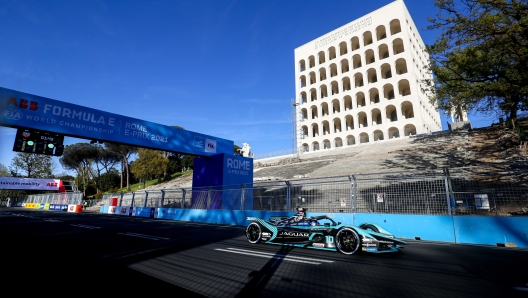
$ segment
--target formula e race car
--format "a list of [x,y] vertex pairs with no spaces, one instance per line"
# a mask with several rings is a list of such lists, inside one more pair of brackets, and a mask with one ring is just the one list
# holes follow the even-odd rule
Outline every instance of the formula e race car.
[[397,239],[390,233],[378,225],[366,223],[359,226],[345,225],[335,221],[326,215],[311,217],[306,217],[307,208],[297,208],[297,214],[291,217],[271,216],[268,221],[255,217],[248,217],[247,220],[251,221],[246,230],[246,234],[247,240],[251,243],[265,243],[310,248],[324,250],[338,251],[344,254],[354,254],[362,251],[375,253],[396,252],[403,248],[399,245],[407,245],[407,242]]

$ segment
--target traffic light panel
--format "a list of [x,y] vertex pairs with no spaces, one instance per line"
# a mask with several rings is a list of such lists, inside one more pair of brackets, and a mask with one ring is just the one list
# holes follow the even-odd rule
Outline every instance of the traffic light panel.
[[27,140],[25,144],[24,151],[25,152],[29,153],[33,153],[35,146],[35,141],[31,140]]
[[64,136],[56,133],[29,129],[19,128],[16,135],[15,141],[13,147],[13,151],[18,152],[23,152],[30,153],[51,155],[60,156],[63,154],[63,144]]
[[35,151],[34,153],[41,154],[45,153],[44,152],[45,145],[44,141],[40,140],[36,142]]
[[58,145],[55,150],[55,156],[62,156],[64,148],[64,145],[60,144],[62,145]]
[[46,143],[45,150],[45,154],[48,155],[54,155],[55,153],[54,154],[55,149],[55,145],[52,143],[48,143],[47,145]]
[[23,151],[23,147],[25,142],[23,138],[24,137],[18,137],[18,133],[14,143],[13,150],[13,151],[17,152],[21,152]]

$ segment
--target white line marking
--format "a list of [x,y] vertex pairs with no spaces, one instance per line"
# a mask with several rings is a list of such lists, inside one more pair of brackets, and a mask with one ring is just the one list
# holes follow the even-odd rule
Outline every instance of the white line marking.
[[75,224],[71,224],[71,226],[80,227],[80,228],[93,229],[100,229],[100,227],[91,226],[83,225]]
[[264,252],[247,250],[232,248],[226,249],[216,249],[214,250],[234,253],[248,255],[259,257],[272,258],[277,259],[281,259],[287,261],[297,262],[304,263],[319,265],[323,262],[329,263],[333,263],[333,261],[327,260],[308,258],[303,257],[289,256],[281,254],[265,253]]
[[154,240],[166,240],[170,238],[168,238],[160,237],[147,235],[134,233],[130,233],[126,232],[128,233],[117,233],[119,234],[127,236],[137,237],[140,238],[144,238]]

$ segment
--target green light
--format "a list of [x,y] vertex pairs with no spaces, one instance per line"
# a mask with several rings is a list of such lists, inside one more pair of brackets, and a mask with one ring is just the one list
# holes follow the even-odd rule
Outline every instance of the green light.
[[34,144],[34,142],[32,141],[27,141],[27,145],[29,146],[33,146]]
[[51,143],[47,145],[49,149],[50,148],[54,148],[54,144],[51,144]]

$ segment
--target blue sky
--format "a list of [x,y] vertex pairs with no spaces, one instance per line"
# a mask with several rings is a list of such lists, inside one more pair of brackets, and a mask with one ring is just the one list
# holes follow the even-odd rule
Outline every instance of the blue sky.
[[[7,88],[166,125],[178,125],[188,130],[231,140],[241,147],[243,142],[249,143],[255,155],[292,148],[291,99],[295,97],[294,72],[294,49],[391,2],[387,0],[353,1],[347,0],[254,0],[125,1],[82,0],[54,1],[2,0],[0,4],[0,36],[2,43],[0,50],[0,87]],[[438,32],[425,30],[429,23],[426,18],[438,12],[432,0],[407,0],[405,3],[426,44],[432,44]],[[16,129],[0,127],[0,163],[8,167],[15,154],[12,149]],[[474,128],[491,125],[492,119],[469,115]],[[65,145],[85,140],[66,137]],[[61,167],[58,158],[54,158],[59,172]],[[446,117],[441,125],[446,129]]]

